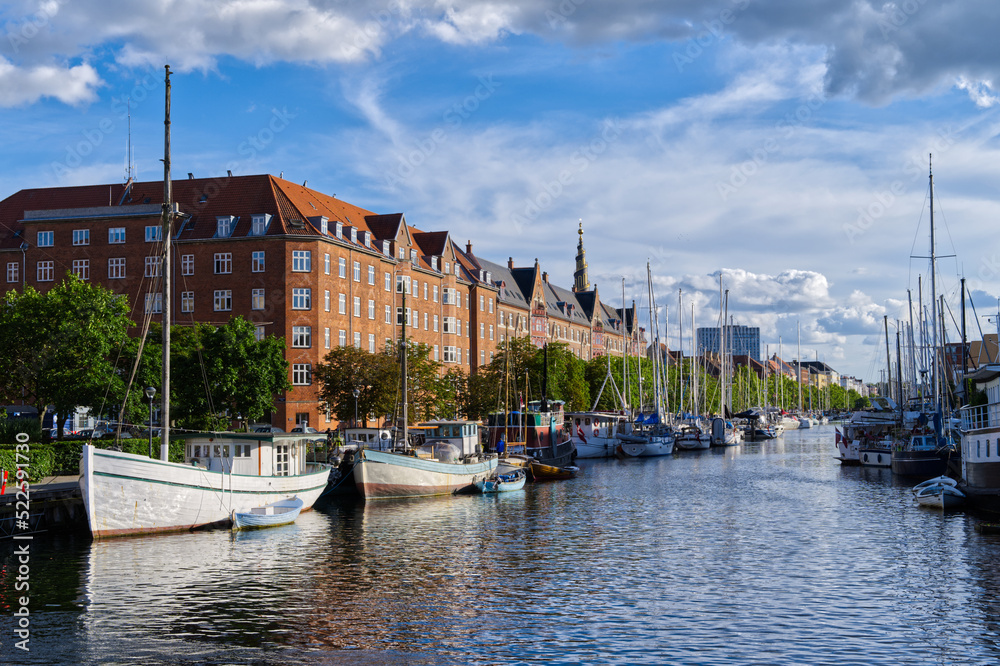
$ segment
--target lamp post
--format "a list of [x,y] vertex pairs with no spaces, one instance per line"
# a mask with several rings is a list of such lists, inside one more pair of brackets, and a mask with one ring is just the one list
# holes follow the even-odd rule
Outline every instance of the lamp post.
[[357,428],[358,426],[358,400],[360,393],[359,388],[354,388],[352,392],[355,400],[354,421],[354,427]]
[[152,443],[153,433],[152,429],[153,423],[153,400],[156,393],[156,389],[150,386],[145,389],[145,394],[149,401],[149,457],[152,458]]
[[26,263],[26,249],[28,249],[29,245],[26,241],[22,241],[20,245],[20,249],[22,252],[22,291],[26,284],[26,276],[27,272]]

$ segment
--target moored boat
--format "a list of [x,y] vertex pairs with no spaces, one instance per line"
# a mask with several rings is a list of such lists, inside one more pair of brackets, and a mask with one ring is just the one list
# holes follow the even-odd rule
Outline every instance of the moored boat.
[[520,468],[511,472],[503,474],[495,473],[490,477],[480,480],[474,481],[474,486],[480,493],[489,494],[521,490],[524,486],[526,481],[526,472]]
[[928,432],[913,433],[897,443],[892,454],[891,466],[893,473],[898,475],[919,478],[931,478],[943,475],[947,469],[947,463],[950,456],[951,447],[939,441],[935,434]]
[[256,507],[243,511],[234,510],[232,514],[232,530],[251,529],[271,527],[289,524],[295,521],[304,505],[303,501],[297,497],[281,500],[260,507]]
[[537,481],[546,480],[560,480],[574,478],[579,471],[579,468],[575,466],[555,466],[542,463],[534,459],[530,465],[530,470],[533,480]]
[[604,458],[613,456],[619,440],[620,431],[629,425],[623,414],[602,412],[575,412],[566,414],[569,434],[576,450],[576,458]]
[[939,509],[948,509],[957,508],[965,504],[966,496],[963,492],[953,485],[942,483],[935,483],[923,487],[915,493],[914,497],[917,502],[922,506]]

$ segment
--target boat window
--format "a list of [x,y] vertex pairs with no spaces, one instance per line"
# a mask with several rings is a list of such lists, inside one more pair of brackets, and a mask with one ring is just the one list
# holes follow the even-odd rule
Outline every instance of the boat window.
[[585,425],[590,425],[591,421],[591,420],[588,416],[585,420]]
[[222,450],[222,457],[227,458],[231,457],[230,456],[230,445],[223,445]]
[[580,419],[578,418],[575,419],[575,424],[579,426],[580,424]]
[[275,475],[286,476],[289,474],[289,462],[288,445],[275,445]]
[[196,445],[189,445],[189,457],[195,458],[200,457],[200,446]]
[[216,457],[221,457],[221,446],[219,445],[214,445],[213,450],[213,456]]

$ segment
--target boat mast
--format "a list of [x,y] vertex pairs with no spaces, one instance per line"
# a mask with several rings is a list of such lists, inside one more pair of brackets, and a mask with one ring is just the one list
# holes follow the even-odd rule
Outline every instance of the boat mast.
[[162,363],[161,386],[161,435],[160,458],[163,462],[169,460],[170,423],[170,356],[171,334],[171,244],[173,209],[171,171],[171,123],[170,119],[171,99],[170,66],[165,65],[164,168],[164,202],[162,206],[162,256],[161,260],[162,290]]
[[401,358],[401,382],[402,404],[402,448],[407,450],[408,444],[408,364],[407,331],[408,321],[406,305],[406,297],[410,287],[411,282],[408,275],[406,280],[402,285],[402,311],[401,344],[400,348]]
[[679,343],[678,354],[678,376],[679,392],[678,411],[682,416],[684,409],[683,352],[683,320],[682,297],[682,290],[678,288],[678,339]]
[[932,370],[934,386],[934,406],[936,412],[940,407],[937,331],[937,306],[936,283],[936,257],[934,215],[934,192],[932,166],[931,161],[932,157],[929,153],[930,222],[931,277],[932,319],[933,330],[932,337],[932,343],[933,365]]
[[891,361],[888,330],[887,315],[884,315],[884,326],[885,340],[887,359],[886,391],[886,395],[891,399],[892,395],[892,384]]
[[803,409],[801,377],[801,345],[800,324],[797,320],[797,373],[798,395],[798,411],[801,416]]

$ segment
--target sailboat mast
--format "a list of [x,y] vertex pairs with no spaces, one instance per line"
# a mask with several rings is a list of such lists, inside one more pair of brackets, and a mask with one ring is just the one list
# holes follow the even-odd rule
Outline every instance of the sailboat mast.
[[937,337],[937,306],[936,283],[936,253],[934,219],[934,192],[932,166],[931,161],[933,155],[929,155],[930,221],[931,283],[932,313],[933,330],[932,335],[932,353],[934,392],[934,408],[938,411],[940,398],[939,389],[938,350]]
[[678,373],[679,399],[677,407],[679,412],[683,415],[684,407],[684,386],[683,363],[683,320],[682,297],[682,290],[678,289]]
[[402,315],[401,338],[401,383],[402,405],[402,446],[405,450],[408,445],[408,366],[407,331],[408,322],[406,303],[406,297],[410,287],[411,282],[408,276],[407,279],[402,285]]
[[797,373],[798,395],[798,409],[800,416],[803,410],[802,394],[801,375],[801,346],[800,323],[797,321]]
[[162,208],[162,257],[161,261],[162,289],[162,362],[161,387],[161,435],[160,458],[163,462],[169,460],[170,425],[170,356],[171,334],[171,243],[173,210],[171,168],[171,97],[170,68],[167,64],[165,72],[164,163],[164,202]]

